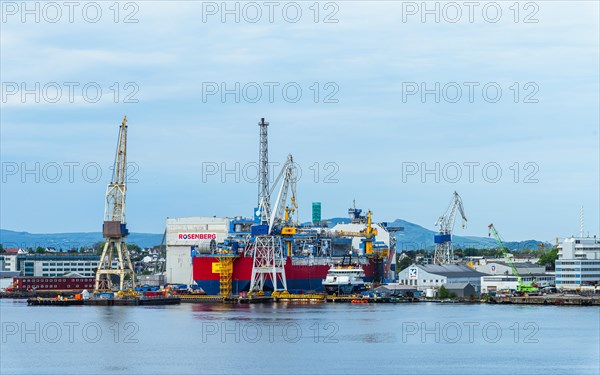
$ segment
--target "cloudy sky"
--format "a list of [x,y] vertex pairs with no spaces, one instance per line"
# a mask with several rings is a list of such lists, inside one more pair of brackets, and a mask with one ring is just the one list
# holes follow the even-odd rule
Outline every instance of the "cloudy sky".
[[100,231],[103,218],[105,188],[109,181],[119,125],[124,114],[129,120],[128,157],[130,161],[127,214],[130,231],[162,233],[165,218],[196,215],[251,216],[257,197],[255,164],[258,157],[258,120],[264,116],[269,122],[270,161],[281,165],[290,152],[303,172],[298,185],[299,219],[309,221],[311,201],[322,201],[324,217],[343,217],[354,199],[359,207],[373,210],[378,221],[405,219],[432,229],[434,221],[446,208],[455,189],[462,196],[469,223],[456,234],[485,236],[492,221],[507,240],[537,239],[550,241],[579,232],[579,207],[584,206],[586,232],[599,233],[599,3],[590,1],[478,2],[470,8],[463,3],[423,2],[366,1],[245,3],[196,1],[78,2],[70,9],[60,2],[55,5],[2,1],[1,59],[2,91],[1,136],[2,181],[1,228],[34,232]]

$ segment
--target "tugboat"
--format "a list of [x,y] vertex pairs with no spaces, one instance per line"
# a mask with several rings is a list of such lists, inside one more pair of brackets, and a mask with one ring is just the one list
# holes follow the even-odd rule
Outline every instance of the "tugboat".
[[332,266],[329,270],[326,277],[323,281],[322,284],[328,294],[348,294],[359,293],[366,290],[366,286],[364,281],[365,273],[362,267],[358,266],[353,266],[351,262],[351,252],[350,254],[350,259],[348,267],[343,265],[344,261],[342,261],[342,266]]

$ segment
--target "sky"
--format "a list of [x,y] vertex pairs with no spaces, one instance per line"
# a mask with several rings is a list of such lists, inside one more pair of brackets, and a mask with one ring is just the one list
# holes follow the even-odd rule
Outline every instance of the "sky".
[[302,174],[297,185],[300,221],[310,221],[312,201],[322,202],[323,217],[344,217],[350,205],[372,210],[376,221],[407,220],[431,229],[438,216],[446,211],[454,190],[461,195],[468,221],[465,229],[457,225],[456,235],[487,236],[487,225],[493,222],[506,240],[550,240],[579,233],[583,205],[585,232],[595,236],[600,233],[599,3],[588,1],[480,2],[471,7],[462,2],[341,1],[333,2],[205,2],[193,1],[75,2],[72,8],[60,3],[2,1],[0,68],[2,87],[0,123],[2,176],[0,228],[38,233],[101,231],[106,185],[110,180],[119,126],[125,114],[128,119],[128,171],[127,222],[131,232],[162,233],[167,217],[200,216],[251,216],[257,201],[256,164],[258,160],[259,121],[263,116],[269,123],[269,158],[275,175],[291,153]]

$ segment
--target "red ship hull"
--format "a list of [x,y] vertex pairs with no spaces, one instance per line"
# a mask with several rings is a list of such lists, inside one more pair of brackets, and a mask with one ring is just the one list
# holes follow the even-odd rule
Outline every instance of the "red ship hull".
[[[289,291],[301,292],[314,291],[323,291],[322,281],[326,276],[331,266],[327,264],[311,265],[294,265],[292,258],[288,257],[286,261],[285,268],[287,287]],[[213,273],[213,263],[219,262],[216,257],[208,256],[198,256],[193,258],[193,278],[196,284],[202,288],[207,294],[214,295],[219,295],[219,273]],[[233,265],[232,290],[232,294],[238,294],[249,290],[251,280],[253,259],[250,257],[243,257],[235,258]],[[362,266],[365,272],[365,282],[372,282],[375,270],[374,262],[370,261]],[[270,281],[266,283],[268,288],[272,288]]]

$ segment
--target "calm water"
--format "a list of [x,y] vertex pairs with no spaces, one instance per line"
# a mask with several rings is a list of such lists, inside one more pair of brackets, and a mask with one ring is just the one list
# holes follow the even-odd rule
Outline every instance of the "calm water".
[[161,307],[28,307],[25,301],[0,300],[0,310],[2,326],[0,373],[115,374],[147,374],[151,373],[196,374],[242,373],[247,374],[294,374],[299,373],[356,374],[594,374],[600,373],[600,307],[557,307],[439,304],[358,305],[344,304],[302,305],[253,305],[231,306],[189,304]]

